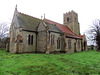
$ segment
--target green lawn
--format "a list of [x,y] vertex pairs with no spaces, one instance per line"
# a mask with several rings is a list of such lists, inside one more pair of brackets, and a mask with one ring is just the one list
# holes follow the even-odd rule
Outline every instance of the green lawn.
[[93,75],[97,74],[95,75],[100,75],[100,52],[94,51],[89,51],[77,53],[67,54],[15,54],[9,53],[4,50],[0,50],[0,75]]

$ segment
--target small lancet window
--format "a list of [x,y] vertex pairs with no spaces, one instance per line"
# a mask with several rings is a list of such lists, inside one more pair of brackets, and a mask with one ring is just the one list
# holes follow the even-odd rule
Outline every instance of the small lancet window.
[[53,35],[53,45],[55,42],[55,35]]
[[31,37],[31,45],[33,45],[33,34]]
[[55,35],[51,35],[51,46],[54,45],[55,41]]
[[28,37],[28,45],[30,45],[30,34]]

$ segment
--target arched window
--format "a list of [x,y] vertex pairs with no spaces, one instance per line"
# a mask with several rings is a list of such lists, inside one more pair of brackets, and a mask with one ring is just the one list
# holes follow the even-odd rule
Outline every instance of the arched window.
[[31,37],[31,45],[33,45],[33,34]]
[[28,40],[28,45],[33,45],[33,35],[30,35],[29,33]]
[[69,22],[69,17],[67,17],[67,22]]
[[52,45],[52,34],[51,36],[51,47]]
[[60,50],[60,38],[59,40],[59,46],[58,46]]
[[53,45],[55,42],[55,35],[53,35]]
[[71,49],[71,40],[68,40],[68,49]]
[[51,46],[54,45],[55,41],[55,35],[51,35]]
[[28,40],[28,45],[30,45],[30,35],[29,33]]
[[58,48],[58,39],[57,41],[57,50]]

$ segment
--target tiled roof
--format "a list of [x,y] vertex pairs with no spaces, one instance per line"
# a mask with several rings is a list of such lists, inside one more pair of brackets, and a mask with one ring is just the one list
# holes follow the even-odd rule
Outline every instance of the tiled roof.
[[69,27],[63,25],[53,21],[46,19],[47,22],[53,24],[57,26],[61,31],[66,33],[66,36],[76,38],[81,38],[79,37],[71,31]]
[[38,25],[40,21],[40,19],[27,15],[19,12],[18,20],[20,24],[23,29],[35,31],[35,30]]

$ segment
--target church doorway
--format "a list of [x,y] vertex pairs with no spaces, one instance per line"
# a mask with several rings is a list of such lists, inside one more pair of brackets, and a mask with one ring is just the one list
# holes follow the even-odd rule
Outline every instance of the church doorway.
[[76,50],[76,43],[74,43],[74,52],[78,52]]
[[22,53],[23,47],[23,43],[22,36],[18,35],[17,37],[16,44],[16,53]]
[[16,47],[16,53],[22,53],[23,47],[23,45],[22,40],[17,40]]

